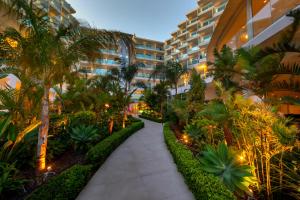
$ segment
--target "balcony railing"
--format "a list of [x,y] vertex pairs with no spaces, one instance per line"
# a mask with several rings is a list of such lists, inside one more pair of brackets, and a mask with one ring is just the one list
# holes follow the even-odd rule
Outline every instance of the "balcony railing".
[[97,63],[101,64],[110,65],[118,66],[121,65],[117,62],[113,60],[103,59],[97,59]]
[[163,51],[163,49],[161,48],[156,48],[151,46],[141,45],[136,45],[136,48],[149,50],[158,51]]
[[99,51],[104,54],[117,55],[119,55],[118,52],[114,51],[116,50],[101,49]]

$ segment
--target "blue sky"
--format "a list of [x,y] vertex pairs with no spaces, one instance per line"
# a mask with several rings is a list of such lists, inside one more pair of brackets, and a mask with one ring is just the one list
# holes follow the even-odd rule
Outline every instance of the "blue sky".
[[184,20],[187,13],[196,7],[196,0],[67,0],[74,7],[77,12],[75,15],[76,18],[83,19],[87,21],[94,27],[112,30],[116,30],[133,34],[134,33],[138,36],[160,41],[164,41],[170,37],[170,33],[176,30],[179,23]]

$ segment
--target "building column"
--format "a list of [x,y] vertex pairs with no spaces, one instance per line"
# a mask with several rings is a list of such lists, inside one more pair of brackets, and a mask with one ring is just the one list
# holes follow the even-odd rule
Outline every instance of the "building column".
[[251,41],[249,40],[253,39],[254,34],[253,33],[253,21],[252,23],[253,13],[252,4],[252,0],[246,0],[247,2],[246,13],[247,11],[247,30],[248,40]]

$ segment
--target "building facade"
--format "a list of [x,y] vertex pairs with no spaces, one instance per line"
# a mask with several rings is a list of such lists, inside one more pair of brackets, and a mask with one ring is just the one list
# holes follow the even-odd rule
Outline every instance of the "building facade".
[[[65,0],[33,0],[33,4],[38,12],[42,12],[48,16],[52,26],[56,29],[61,25],[67,26],[71,23],[78,23],[73,15],[75,11],[69,3]],[[4,0],[0,4],[0,32],[2,32],[8,27],[13,27],[17,29],[19,28],[17,17],[14,13],[8,13],[8,7]],[[9,76],[5,78],[0,80],[0,85],[4,85],[7,83],[12,87],[16,88],[20,85],[20,81],[13,75],[9,75]]]
[[[152,73],[156,66],[164,63],[164,43],[162,42],[152,40],[133,36],[135,50],[134,48],[134,54],[135,63],[141,64],[139,68],[138,72],[133,81],[133,84],[137,82],[142,82],[148,87],[152,87],[159,82],[159,79],[153,79],[150,77]],[[80,66],[81,72],[83,72],[89,77],[97,75],[105,75],[109,73],[114,68],[121,68],[122,66],[119,61],[121,56],[123,56],[118,47],[107,49],[99,49],[99,58],[95,62],[91,63],[85,61],[81,61]],[[143,90],[139,89],[133,94],[132,99],[136,101],[141,97]]]
[[205,70],[206,58],[206,53],[207,47],[209,43],[213,32],[218,22],[219,17],[222,13],[226,6],[227,1],[221,0],[198,0],[198,7],[193,10],[186,15],[187,19],[179,24],[178,28],[175,32],[171,33],[172,37],[165,42],[165,60],[167,61],[171,60],[175,61],[179,61],[183,66],[189,69],[196,68],[198,71]]
[[[213,62],[214,58],[213,53],[214,49],[220,50],[225,44],[234,50],[242,47],[247,48],[255,46],[264,47],[271,46],[282,38],[282,34],[290,27],[293,22],[293,18],[286,15],[289,12],[293,10],[300,9],[300,0],[229,0],[227,6],[219,20],[208,47],[208,60]],[[276,85],[266,95],[266,97],[281,99],[287,97],[300,101],[300,75],[280,74],[273,78],[271,84]],[[281,103],[279,109],[283,114],[300,115],[300,106],[286,103]],[[300,63],[299,53],[287,53],[282,61],[285,66],[292,66]],[[300,42],[300,30],[298,29],[293,40],[293,43],[299,46]]]
[[[191,11],[186,15],[187,19],[178,25],[178,29],[171,34],[172,37],[165,42],[165,61],[177,61],[181,63],[184,68],[191,69],[195,69],[200,72],[204,77],[207,71],[207,47],[211,39],[211,37],[218,22],[219,18],[223,12],[226,6],[227,0],[198,0],[197,4],[198,4],[197,8]],[[189,88],[188,81],[189,83],[189,76],[183,77],[179,84],[178,93],[182,93],[186,92]],[[172,95],[175,91],[171,91]]]

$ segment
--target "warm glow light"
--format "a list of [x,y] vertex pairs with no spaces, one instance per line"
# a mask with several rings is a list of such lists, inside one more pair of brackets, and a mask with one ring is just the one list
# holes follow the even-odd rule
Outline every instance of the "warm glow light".
[[17,41],[10,38],[7,38],[5,39],[8,44],[13,48],[16,48],[18,46],[18,42]]
[[245,159],[244,156],[239,156],[239,160],[242,161],[246,160]]
[[47,169],[48,172],[52,170],[52,167],[50,166],[48,166]]
[[188,143],[188,139],[185,139],[184,142],[187,143]]
[[240,39],[243,43],[244,42],[248,41],[249,37],[247,33],[242,33],[240,37]]
[[109,104],[105,104],[105,107],[108,108],[111,106]]

